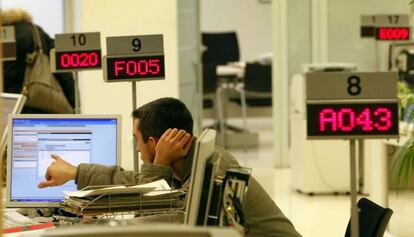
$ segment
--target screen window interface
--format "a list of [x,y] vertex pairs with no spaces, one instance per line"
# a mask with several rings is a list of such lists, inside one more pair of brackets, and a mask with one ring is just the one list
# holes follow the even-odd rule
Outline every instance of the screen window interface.
[[45,179],[45,175],[47,168],[53,161],[51,157],[52,153],[58,155],[71,164],[76,166],[81,163],[96,163],[104,165],[115,165],[117,152],[117,119],[110,119],[13,119],[12,140],[12,156],[11,189],[11,201],[18,202],[58,202],[62,201],[64,196],[63,191],[76,191],[76,186],[73,180],[61,186],[42,189],[37,188],[38,183]]

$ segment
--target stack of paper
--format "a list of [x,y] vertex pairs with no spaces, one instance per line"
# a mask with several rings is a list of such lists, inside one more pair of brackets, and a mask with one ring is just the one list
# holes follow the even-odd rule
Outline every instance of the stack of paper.
[[182,197],[184,196],[184,192],[180,190],[172,190],[165,180],[159,180],[150,183],[132,186],[114,186],[103,188],[72,192],[64,192],[67,196],[61,204],[61,208],[66,211],[76,214],[83,215],[92,215],[115,212],[125,212],[134,211],[143,213],[160,212],[164,210],[179,209],[183,207]]

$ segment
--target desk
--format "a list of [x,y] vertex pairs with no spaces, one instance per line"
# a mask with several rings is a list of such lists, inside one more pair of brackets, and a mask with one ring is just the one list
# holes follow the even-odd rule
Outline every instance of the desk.
[[6,237],[41,237],[42,235],[46,230],[47,229],[42,229],[40,230],[35,230],[19,232],[14,233],[4,234],[1,236]]
[[218,65],[216,70],[217,76],[222,77],[230,77],[243,78],[244,76],[244,71],[246,63],[244,62],[235,62],[237,63],[233,63],[225,65]]

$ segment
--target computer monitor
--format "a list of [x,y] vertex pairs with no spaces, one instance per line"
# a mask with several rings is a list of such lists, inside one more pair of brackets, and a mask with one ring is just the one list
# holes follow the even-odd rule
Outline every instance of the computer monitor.
[[9,117],[8,127],[9,131],[8,144],[9,150],[7,158],[7,172],[6,207],[57,207],[64,197],[63,191],[73,191],[77,189],[73,180],[61,186],[40,189],[36,186],[44,179],[46,170],[53,160],[50,156],[55,153],[74,166],[83,163],[95,163],[105,165],[117,165],[120,159],[121,123],[121,115],[86,115],[72,114],[70,115],[14,115]]
[[1,116],[0,120],[2,121],[0,129],[0,135],[2,136],[0,142],[0,155],[3,154],[4,150],[6,146],[7,128],[7,117],[11,114],[19,114],[21,111],[24,105],[25,100],[25,96],[24,96],[20,94],[4,93],[0,93],[0,116]]
[[212,191],[217,164],[219,159],[213,155],[215,150],[216,131],[211,129],[206,129],[196,141],[193,156],[190,186],[187,195],[187,199],[185,217],[185,223],[191,225],[206,225],[208,213],[210,209]]
[[[402,52],[407,51],[413,51],[414,49],[414,42],[400,42],[398,43],[391,43],[389,47],[388,59],[389,69],[390,70],[397,70],[397,66],[398,67],[396,64],[397,62],[397,58]],[[401,65],[404,67],[407,65]]]

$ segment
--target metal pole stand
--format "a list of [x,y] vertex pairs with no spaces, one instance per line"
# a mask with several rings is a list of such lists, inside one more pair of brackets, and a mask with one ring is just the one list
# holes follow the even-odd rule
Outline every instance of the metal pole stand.
[[364,140],[362,139],[358,139],[358,181],[358,192],[359,194],[363,194],[364,193],[364,189],[365,177],[364,179],[365,173],[365,157],[364,153],[365,149]]
[[[135,138],[133,140],[133,147],[134,171],[138,173],[139,167],[138,153],[136,149],[137,145],[137,142]],[[132,81],[132,110],[134,111],[137,107],[137,101],[136,86],[136,82],[134,81]],[[133,129],[135,129],[134,126],[134,120],[133,118],[132,123]]]
[[356,151],[356,140],[351,138],[350,143],[350,166],[351,174],[350,172],[351,198],[351,237],[359,237],[359,209],[357,205],[357,172]]
[[80,98],[79,87],[78,72],[76,71],[74,72],[73,73],[74,78],[75,95],[75,114],[79,114],[81,113],[80,106]]

